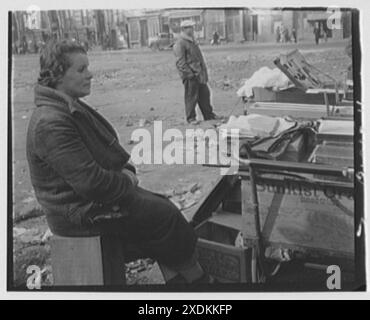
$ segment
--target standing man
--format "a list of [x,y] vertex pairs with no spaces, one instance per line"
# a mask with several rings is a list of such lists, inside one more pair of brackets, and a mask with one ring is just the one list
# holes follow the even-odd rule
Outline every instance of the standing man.
[[296,30],[294,27],[292,30],[292,36],[295,44],[296,42],[297,44],[297,35]]
[[280,34],[281,42],[284,43],[285,41],[285,26],[283,25],[282,24],[280,30]]
[[216,30],[213,34],[213,45],[218,45],[219,43],[219,39],[220,37],[217,31]]
[[277,26],[276,31],[276,42],[279,43],[280,43],[280,28],[281,27]]
[[221,119],[213,113],[213,109],[210,100],[210,91],[207,84],[208,78],[207,68],[202,54],[199,47],[194,38],[194,22],[190,20],[181,21],[181,33],[177,41],[174,46],[174,52],[177,59],[176,65],[185,88],[185,103],[186,119],[188,123],[195,125],[199,123],[196,119],[195,107],[198,103],[204,119],[205,120]]
[[316,45],[320,44],[319,43],[320,34],[321,32],[318,24],[316,22],[314,29],[313,34],[314,32],[315,40]]
[[290,42],[290,38],[289,31],[287,27],[285,27],[284,30],[284,42],[286,43]]
[[325,29],[323,29],[323,31],[324,41],[327,42],[328,36],[327,30]]

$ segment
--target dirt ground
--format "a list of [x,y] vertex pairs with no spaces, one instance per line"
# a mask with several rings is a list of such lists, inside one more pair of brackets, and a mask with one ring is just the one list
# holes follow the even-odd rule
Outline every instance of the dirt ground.
[[[172,51],[153,52],[148,49],[116,51],[97,51],[89,53],[90,69],[94,74],[92,93],[86,100],[109,120],[119,133],[121,144],[128,150],[132,150],[131,134],[139,125],[140,119],[147,119],[147,129],[152,129],[154,120],[162,120],[164,128],[176,128],[182,130],[189,128],[184,119],[183,87],[175,67],[175,59]],[[291,44],[229,44],[216,47],[206,46],[202,47],[209,69],[213,105],[216,113],[225,116],[242,114],[243,110],[242,104],[236,105],[237,101],[236,91],[246,79],[262,66],[274,67],[273,60],[281,53],[298,48],[308,61],[320,69],[339,79],[343,79],[343,72],[351,62],[344,52],[346,42],[330,42],[317,46],[313,43]],[[13,216],[16,220],[38,209],[30,181],[25,152],[26,133],[28,121],[34,107],[33,100],[33,87],[38,75],[38,55],[33,55],[13,57],[12,117],[13,121]],[[199,165],[139,165],[138,174],[142,187],[164,193],[185,188],[194,183],[198,184],[197,202],[183,212],[190,220],[201,198],[209,192],[219,176],[219,170],[203,167]],[[47,242],[40,240],[47,229],[44,217],[38,217],[14,224],[17,231],[14,239],[15,271],[16,284],[25,283],[25,267],[30,264],[42,264],[47,273],[49,269],[49,248]],[[213,122],[204,122],[199,126],[203,128],[212,127]],[[149,274],[144,282],[150,282],[154,276]]]

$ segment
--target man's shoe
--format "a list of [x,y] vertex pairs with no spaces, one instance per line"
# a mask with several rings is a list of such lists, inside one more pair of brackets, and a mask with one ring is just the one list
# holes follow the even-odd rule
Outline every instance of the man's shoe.
[[211,120],[223,120],[224,118],[224,117],[216,115],[217,114],[213,114],[208,118],[207,117],[206,121]]
[[189,120],[188,123],[192,125],[197,125],[201,122],[195,119],[191,119],[193,120]]

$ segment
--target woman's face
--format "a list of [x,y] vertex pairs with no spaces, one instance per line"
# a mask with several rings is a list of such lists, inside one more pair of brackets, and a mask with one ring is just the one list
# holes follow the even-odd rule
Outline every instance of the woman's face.
[[88,69],[89,62],[86,54],[80,53],[73,53],[68,55],[71,64],[69,68],[64,75],[59,81],[55,89],[62,91],[73,98],[80,98],[86,96],[90,94],[91,84],[92,75]]

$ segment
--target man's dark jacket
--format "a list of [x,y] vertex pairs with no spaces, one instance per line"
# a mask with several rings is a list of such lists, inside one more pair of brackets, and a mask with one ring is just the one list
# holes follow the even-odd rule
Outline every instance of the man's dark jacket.
[[176,62],[176,66],[179,72],[180,76],[182,80],[186,80],[194,78],[197,78],[199,82],[204,84],[208,82],[208,74],[206,65],[203,56],[199,47],[195,40],[189,37],[182,33],[174,46],[174,53],[177,59]]
[[75,225],[81,225],[87,211],[96,203],[110,206],[123,203],[134,189],[132,182],[122,169],[127,168],[132,171],[136,170],[128,162],[130,156],[119,144],[117,134],[111,125],[98,113],[80,100],[74,100],[61,92],[45,86],[37,85],[35,89],[35,102],[36,106],[30,119],[27,136],[27,157],[29,164],[31,180],[38,201],[47,215],[56,216],[62,216]]

